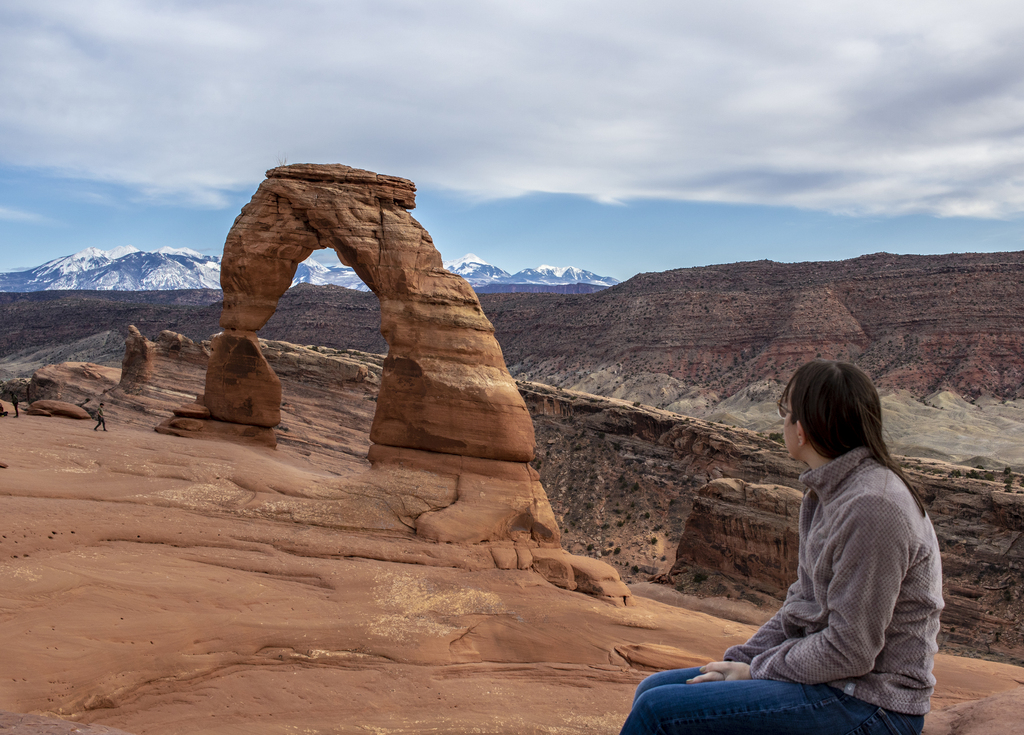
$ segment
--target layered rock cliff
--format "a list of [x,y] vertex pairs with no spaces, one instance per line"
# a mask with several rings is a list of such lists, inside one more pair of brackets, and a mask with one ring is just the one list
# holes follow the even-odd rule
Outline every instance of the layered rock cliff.
[[[1024,252],[902,256],[881,253],[844,261],[799,263],[752,262],[642,274],[601,293],[584,296],[492,294],[483,301],[502,342],[508,362],[517,376],[568,387],[601,370],[609,373],[599,380],[603,394],[669,406],[695,389],[712,393],[718,401],[766,377],[785,381],[796,367],[815,356],[852,360],[869,372],[882,389],[908,389],[921,397],[945,388],[969,397],[987,393],[1003,398],[1024,396],[1024,343],[1019,306],[1024,300]],[[642,376],[662,376],[661,399],[648,400],[630,389]]]

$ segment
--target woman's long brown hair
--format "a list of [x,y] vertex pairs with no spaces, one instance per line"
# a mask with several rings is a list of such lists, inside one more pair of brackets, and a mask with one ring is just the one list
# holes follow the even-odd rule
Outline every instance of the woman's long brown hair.
[[861,369],[850,363],[824,360],[814,360],[802,366],[796,371],[783,391],[780,403],[789,402],[792,423],[799,421],[812,447],[822,456],[833,459],[861,446],[867,447],[876,461],[894,472],[910,491],[923,515],[926,509],[919,492],[890,454],[882,434],[882,415],[880,398],[871,380]]

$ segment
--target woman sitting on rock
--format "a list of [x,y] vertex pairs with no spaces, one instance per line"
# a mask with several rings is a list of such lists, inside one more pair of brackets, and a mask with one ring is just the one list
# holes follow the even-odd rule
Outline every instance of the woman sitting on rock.
[[660,735],[805,733],[817,735],[916,735],[921,732],[935,682],[932,672],[942,601],[940,554],[934,530],[916,491],[890,455],[882,437],[881,405],[876,389],[863,371],[848,363],[817,360],[798,368],[778,401],[786,447],[792,457],[810,466],[799,478],[808,487],[799,514],[799,574],[779,612],[743,644],[726,649],[723,660],[697,668],[656,673],[640,684],[622,734],[656,733]]

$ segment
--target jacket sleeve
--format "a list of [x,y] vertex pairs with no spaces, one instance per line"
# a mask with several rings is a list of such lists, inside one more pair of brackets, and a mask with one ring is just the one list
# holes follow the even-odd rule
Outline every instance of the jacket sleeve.
[[837,543],[830,544],[832,575],[827,587],[828,615],[826,626],[822,630],[800,637],[788,638],[777,645],[755,655],[750,662],[752,677],[810,684],[823,683],[862,676],[870,672],[885,643],[885,633],[892,619],[902,583],[910,564],[909,521],[897,505],[877,495],[866,495],[850,501],[832,527]]
[[785,641],[787,637],[783,630],[781,615],[781,609],[769,620],[762,625],[746,643],[730,647],[724,652],[723,661],[735,661],[750,664],[755,656],[775,647]]

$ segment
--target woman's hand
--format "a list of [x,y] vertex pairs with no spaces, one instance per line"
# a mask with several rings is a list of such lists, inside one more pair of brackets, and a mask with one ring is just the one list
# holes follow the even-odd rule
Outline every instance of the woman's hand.
[[749,664],[738,662],[724,661],[722,662],[711,662],[700,668],[701,675],[687,680],[687,684],[715,681],[751,680]]

